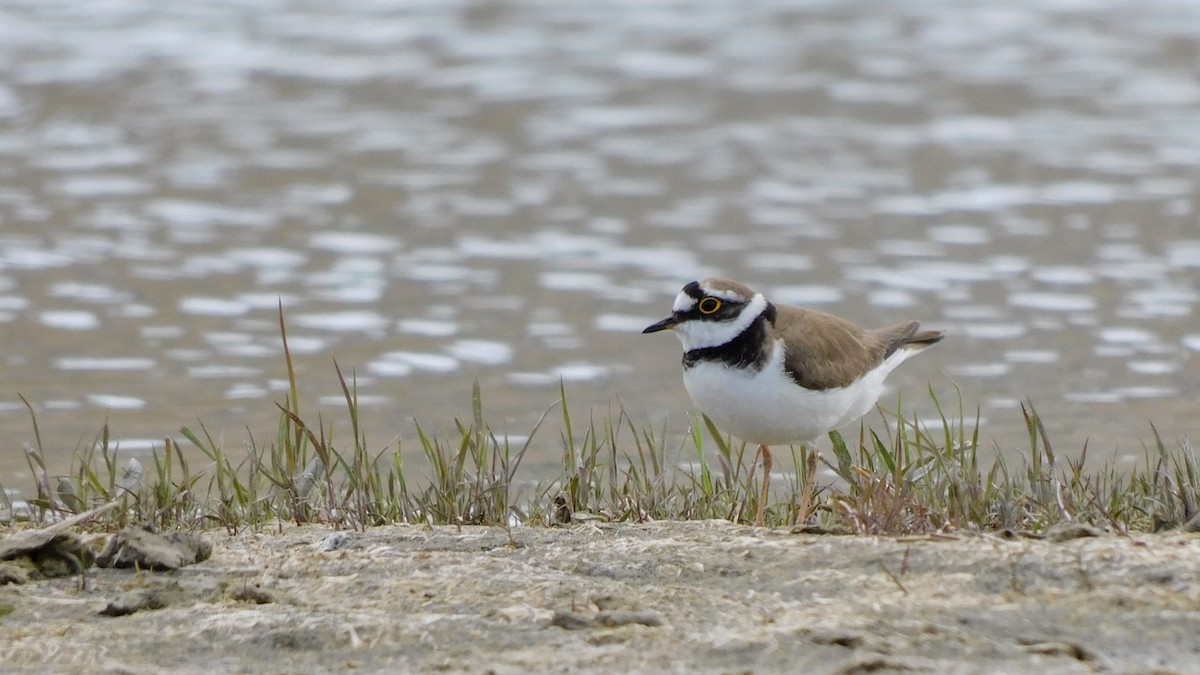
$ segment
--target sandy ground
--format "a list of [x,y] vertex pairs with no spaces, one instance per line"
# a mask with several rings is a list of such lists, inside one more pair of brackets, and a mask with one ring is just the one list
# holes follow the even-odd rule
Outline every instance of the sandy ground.
[[[780,672],[1200,672],[1200,537],[1181,534],[1089,537],[1057,542],[995,536],[916,538],[809,535],[709,521],[535,528],[504,529],[400,526],[332,536],[328,529],[284,527],[282,532],[204,535],[213,545],[212,559],[172,572],[90,569],[82,592],[75,577],[0,587],[0,670],[7,672],[114,672],[145,673],[294,672]],[[100,614],[112,602],[148,605],[145,609],[117,617]]]

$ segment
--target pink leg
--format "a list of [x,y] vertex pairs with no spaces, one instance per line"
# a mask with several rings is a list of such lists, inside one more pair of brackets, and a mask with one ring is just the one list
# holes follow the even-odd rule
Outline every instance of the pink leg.
[[770,475],[773,464],[773,459],[768,445],[760,445],[759,450],[763,464],[763,476],[757,513],[755,521],[755,525],[761,527],[765,525],[765,514],[770,482]]

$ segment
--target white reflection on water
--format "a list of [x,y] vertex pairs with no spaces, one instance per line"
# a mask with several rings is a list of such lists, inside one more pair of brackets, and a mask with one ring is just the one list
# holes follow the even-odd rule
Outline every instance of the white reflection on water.
[[64,310],[60,311],[48,310],[39,313],[39,319],[41,323],[49,327],[67,330],[91,330],[96,328],[101,324],[98,316],[93,312],[78,310]]
[[1130,361],[1128,364],[1129,369],[1134,373],[1146,375],[1163,375],[1172,373],[1179,369],[1179,365],[1173,362],[1165,361]]
[[[381,359],[372,364],[372,370],[381,374],[396,375],[406,374],[414,369],[442,373],[452,372],[458,369],[459,361],[453,357],[441,354],[397,351],[384,354]],[[395,368],[398,364],[402,368]]]
[[1192,314],[1195,306],[1200,300],[1200,289],[1175,286],[1168,286],[1133,292],[1129,294],[1129,304],[1136,308],[1137,314],[1148,317],[1186,317]]
[[1086,268],[1081,267],[1056,265],[1057,266],[1042,266],[1031,270],[1031,278],[1042,283],[1057,285],[1087,285],[1095,282],[1096,276],[1094,272]]
[[613,284],[607,275],[591,272],[557,272],[545,272],[540,275],[539,282],[540,286],[549,290],[570,291],[585,291],[602,294],[607,293]]
[[238,316],[247,313],[251,308],[245,303],[237,300],[209,297],[184,297],[178,302],[180,311],[186,314],[193,314],[211,316]]
[[457,323],[452,321],[425,319],[405,319],[397,322],[397,328],[400,332],[431,337],[449,337],[459,332],[460,327]]
[[593,324],[597,330],[630,333],[640,333],[645,327],[662,317],[615,314],[605,313],[595,317]]
[[61,370],[78,371],[140,371],[153,369],[158,364],[154,359],[133,357],[129,358],[100,358],[78,357],[69,357],[55,359],[55,366]]
[[1004,341],[1011,340],[1025,335],[1029,330],[1027,326],[1016,324],[971,323],[959,326],[959,330],[967,337],[974,339]]
[[610,374],[612,369],[606,366],[584,363],[569,363],[540,372],[512,372],[507,375],[507,379],[514,384],[528,386],[547,386],[556,385],[560,382],[585,382],[602,378]]
[[1053,363],[1059,360],[1059,354],[1051,350],[1010,350],[1005,353],[1005,360],[1014,363]]
[[935,242],[953,245],[981,245],[990,242],[992,238],[987,229],[979,226],[955,225],[944,225],[929,228],[928,233],[930,239]]
[[398,248],[399,242],[392,238],[376,234],[361,232],[321,232],[313,235],[309,240],[308,246],[312,248],[331,251],[346,254],[373,254],[390,252]]
[[[226,356],[257,358],[268,357],[277,353],[277,347],[273,345],[269,346],[262,344],[256,336],[248,333],[226,332],[207,332],[202,335],[203,341],[209,345],[216,353]],[[186,350],[180,353],[185,360],[202,360],[209,354],[203,350],[195,350],[194,359],[186,356]]]
[[223,392],[224,397],[230,400],[249,399],[251,400],[264,398],[269,395],[270,390],[256,383],[239,383],[231,386]]
[[885,289],[871,292],[868,296],[868,302],[873,306],[894,309],[912,307],[918,304],[916,297],[912,294],[906,291],[895,289]]
[[173,325],[166,326],[152,325],[139,326],[139,333],[144,339],[157,341],[173,339],[181,337],[186,333],[185,329],[181,326]]
[[255,378],[261,375],[261,369],[244,366],[213,364],[189,367],[187,371],[189,377],[201,379],[239,378]]
[[804,305],[818,305],[836,303],[842,300],[844,295],[839,289],[827,286],[806,286],[796,285],[792,286],[777,286],[770,289],[771,298],[785,304]]
[[1094,310],[1097,306],[1094,298],[1088,295],[1051,292],[1043,292],[1027,291],[1010,294],[1008,298],[1008,303],[1013,306],[1046,311],[1065,312],[1080,312]]
[[1005,363],[966,363],[948,367],[946,371],[956,376],[980,378],[996,378],[1008,375],[1012,370],[1012,365]]
[[1106,342],[1118,344],[1148,344],[1157,342],[1157,337],[1151,332],[1143,329],[1130,327],[1112,327],[1100,330],[1099,335],[1100,339]]
[[96,406],[116,410],[127,410],[143,408],[146,404],[145,400],[136,397],[107,394],[88,394],[86,398],[91,403]]
[[454,342],[446,348],[450,355],[462,361],[496,366],[510,362],[513,358],[514,351],[511,346],[505,343],[490,340],[468,339]]
[[383,334],[391,324],[391,320],[373,311],[343,311],[341,312],[315,313],[296,313],[291,315],[289,321],[298,326],[311,329],[338,332],[358,332]]
[[77,175],[57,181],[50,186],[50,190],[68,198],[121,197],[133,197],[151,193],[154,186],[149,181],[125,176],[113,175]]
[[118,290],[104,285],[74,281],[52,283],[47,292],[51,297],[73,299],[93,303],[117,303],[128,302],[132,297],[130,293]]

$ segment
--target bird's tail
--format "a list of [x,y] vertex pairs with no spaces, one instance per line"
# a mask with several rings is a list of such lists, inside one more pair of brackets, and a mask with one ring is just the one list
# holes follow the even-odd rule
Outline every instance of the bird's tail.
[[942,340],[945,336],[944,331],[934,330],[928,330],[914,334],[906,340],[905,346],[913,346],[920,349],[933,345]]
[[918,331],[920,324],[916,320],[903,324],[899,324],[876,332],[883,337],[885,347],[884,358],[889,357],[897,351],[902,349],[911,354],[922,350],[942,340],[945,336],[944,332],[936,330]]

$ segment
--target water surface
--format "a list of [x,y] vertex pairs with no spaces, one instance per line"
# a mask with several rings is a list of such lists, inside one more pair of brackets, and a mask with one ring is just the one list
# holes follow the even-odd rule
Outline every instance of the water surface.
[[[469,411],[471,381],[480,380],[492,423],[522,435],[557,398],[560,380],[580,413],[623,405],[635,418],[682,435],[690,408],[678,374],[679,344],[638,330],[664,315],[681,284],[710,274],[742,279],[779,300],[831,311],[873,327],[916,317],[951,336],[890,378],[916,415],[933,417],[926,390],[980,409],[984,437],[1008,453],[1023,442],[1019,401],[1035,402],[1060,450],[1139,454],[1153,420],[1168,438],[1196,435],[1200,238],[1196,215],[1200,158],[1200,4],[1170,2],[1009,2],[996,6],[949,2],[359,2],[333,7],[290,0],[169,5],[153,2],[14,0],[0,8],[0,345],[0,478],[28,485],[22,446],[35,440],[20,394],[35,408],[46,453],[58,467],[107,420],[125,452],[142,453],[182,426],[203,424],[232,447],[271,438],[287,385],[277,319],[283,304],[306,412],[319,411],[346,435],[333,360],[355,376],[370,444],[413,438],[412,419],[439,433]],[[557,433],[537,444],[530,468],[556,461]]]

